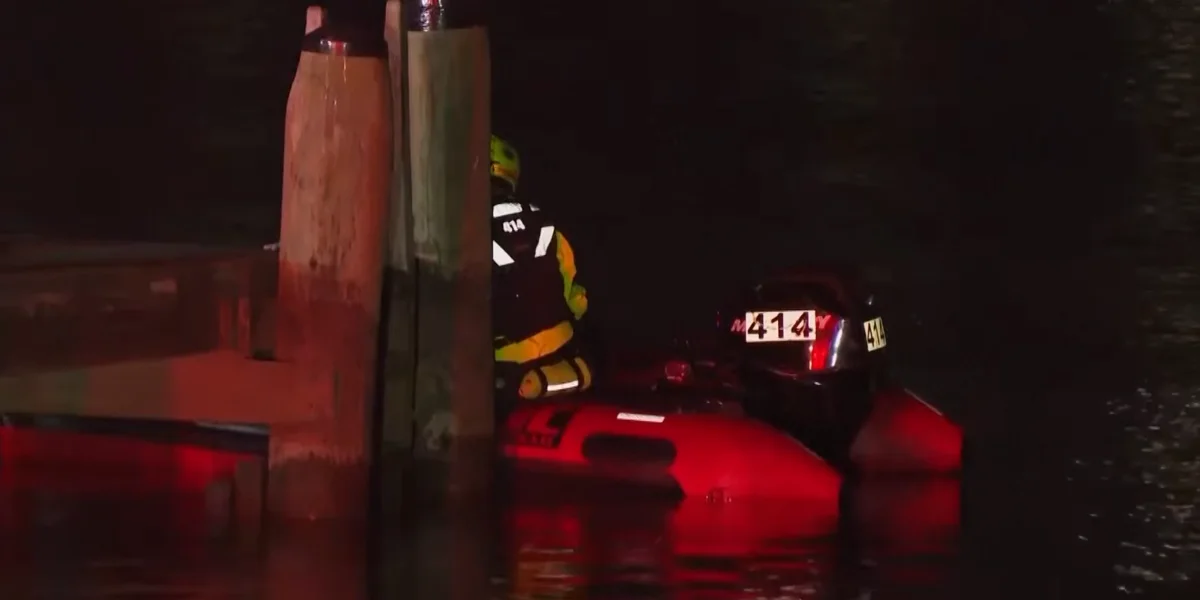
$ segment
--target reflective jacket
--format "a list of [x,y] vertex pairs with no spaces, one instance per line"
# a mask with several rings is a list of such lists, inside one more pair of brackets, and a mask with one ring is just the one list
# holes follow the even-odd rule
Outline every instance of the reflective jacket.
[[497,361],[523,363],[554,353],[573,337],[572,321],[582,318],[587,309],[586,289],[577,282],[577,272],[573,251],[566,238],[535,205],[514,201],[494,203],[492,224],[493,244],[493,330]]

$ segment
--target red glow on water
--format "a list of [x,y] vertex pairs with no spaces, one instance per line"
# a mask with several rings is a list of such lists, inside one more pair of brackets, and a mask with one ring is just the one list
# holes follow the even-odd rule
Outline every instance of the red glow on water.
[[[678,504],[645,507],[601,502],[550,504],[543,498],[537,503],[519,503],[509,514],[506,540],[513,591],[519,594],[556,593],[565,598],[594,586],[632,579],[678,591],[670,597],[746,597],[745,588],[785,587],[818,591],[831,581],[837,518],[796,508],[793,502],[736,501],[718,504],[699,499],[687,499]],[[959,531],[958,482],[950,478],[919,482],[868,483],[854,492],[853,515],[864,534],[863,558],[918,557],[944,556],[951,552]],[[889,582],[915,582],[924,577],[941,577],[937,563],[915,569],[907,558],[881,568],[880,575]],[[787,597],[780,592],[765,597]]]
[[864,530],[870,532],[872,538],[881,541],[889,554],[912,554],[935,551],[942,541],[957,534],[960,522],[960,481],[955,478],[932,477],[924,480],[907,481],[868,480],[857,491],[854,506],[856,516]]
[[239,461],[247,459],[247,455],[195,446],[168,444],[118,436],[5,426],[0,428],[0,486],[7,490],[32,488],[65,491],[103,492],[110,491],[136,492],[155,491],[190,492],[205,490],[212,482],[232,476]]
[[[112,532],[88,535],[160,536],[192,538],[207,536],[231,526],[236,513],[234,476],[240,462],[262,459],[251,455],[192,445],[164,443],[115,435],[7,426],[0,428],[0,531],[10,539],[40,535],[44,528],[59,526],[96,532],[112,526]],[[28,544],[17,541],[6,549],[21,554]]]

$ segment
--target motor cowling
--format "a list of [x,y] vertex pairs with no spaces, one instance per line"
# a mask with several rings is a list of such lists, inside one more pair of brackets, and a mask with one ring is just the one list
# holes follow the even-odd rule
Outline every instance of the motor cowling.
[[686,340],[663,369],[663,384],[694,388],[717,385],[722,391],[734,390],[745,415],[765,422],[799,440],[840,470],[862,473],[932,472],[949,473],[961,468],[962,429],[935,409],[892,381],[888,371],[888,341],[879,304],[852,273],[830,269],[794,269],[744,286],[717,312],[715,334]]
[[855,276],[830,271],[814,270],[795,270],[758,281],[743,289],[719,311],[717,317],[718,337],[726,354],[738,362],[772,372],[781,377],[799,379],[842,371],[863,370],[882,374],[886,367],[887,339],[881,316],[873,296],[865,292]]
[[741,289],[717,314],[719,354],[743,390],[745,412],[795,436],[835,465],[848,466],[850,445],[870,414],[873,396],[887,383],[886,332],[876,303],[854,274],[835,269],[795,269],[764,278]]

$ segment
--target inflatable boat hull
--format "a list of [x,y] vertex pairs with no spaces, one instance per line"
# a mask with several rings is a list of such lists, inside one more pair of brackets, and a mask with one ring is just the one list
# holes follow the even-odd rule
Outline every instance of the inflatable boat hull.
[[630,483],[674,485],[685,497],[721,502],[750,498],[798,500],[837,504],[841,482],[840,474],[799,442],[761,422],[728,414],[696,412],[653,412],[627,409],[614,404],[579,399],[522,405],[509,416],[502,444],[502,454],[520,467],[592,476]]
[[935,408],[910,391],[902,388],[894,388],[881,391],[874,396],[870,413],[860,429],[849,451],[850,459],[858,471],[865,475],[945,475],[961,473],[962,465],[963,433],[960,427]]

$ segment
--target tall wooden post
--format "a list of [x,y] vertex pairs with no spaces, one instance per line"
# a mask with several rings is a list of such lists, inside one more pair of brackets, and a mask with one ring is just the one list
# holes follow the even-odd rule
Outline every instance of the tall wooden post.
[[[320,386],[323,405],[311,407],[315,420],[302,425],[271,428],[267,506],[273,516],[311,520],[324,518],[359,519],[366,517],[371,409],[368,404],[374,380],[375,345],[379,314],[391,162],[391,110],[387,50],[378,21],[373,24],[339,19],[337,12],[305,37],[296,75],[288,100],[285,139],[282,220],[280,233],[277,359],[300,365],[311,386]],[[310,8],[309,27],[318,20]]]
[[400,0],[387,0],[385,11],[385,37],[388,46],[392,101],[393,151],[390,202],[390,245],[387,262],[389,293],[384,295],[389,304],[386,311],[388,316],[386,350],[383,368],[384,395],[381,399],[381,449],[384,456],[410,457],[412,448],[414,375],[415,361],[415,266],[412,243],[412,206],[411,202],[406,93],[407,69],[402,4]]
[[408,59],[407,88],[414,250],[417,266],[417,369],[415,408],[418,455],[443,457],[451,460],[451,490],[469,490],[484,485],[488,479],[493,421],[493,391],[490,292],[492,270],[489,184],[490,94],[490,65],[487,33],[480,8],[473,0],[445,1],[414,0],[404,3]]
[[[404,2],[407,50],[407,92],[414,252],[416,261],[417,364],[415,408],[418,455],[449,460],[448,481],[425,480],[445,487],[438,491],[448,494],[449,531],[455,568],[443,582],[449,598],[477,598],[489,593],[479,582],[487,581],[486,530],[477,526],[480,503],[470,500],[489,486],[491,473],[494,379],[490,297],[492,263],[489,170],[490,106],[490,64],[487,33],[478,0],[411,0]],[[438,579],[436,565],[420,565],[417,569]]]

